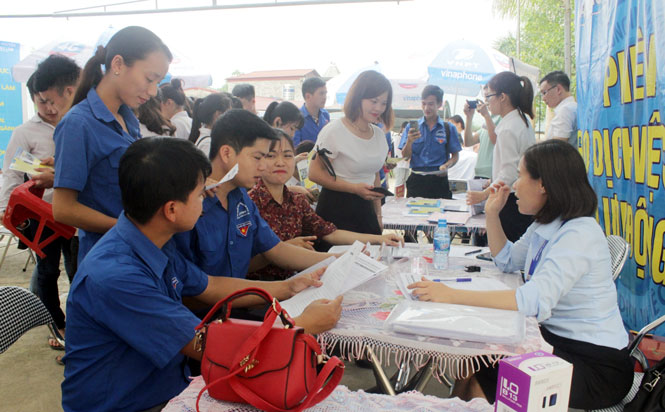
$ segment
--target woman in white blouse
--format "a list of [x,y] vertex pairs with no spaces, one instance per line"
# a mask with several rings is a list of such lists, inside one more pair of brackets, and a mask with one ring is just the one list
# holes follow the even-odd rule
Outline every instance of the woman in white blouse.
[[[543,338],[553,347],[553,353],[573,364],[570,407],[584,410],[605,408],[618,403],[627,393],[633,382],[633,365],[627,350],[628,338],[618,307],[617,292],[612,277],[610,253],[605,235],[596,220],[597,197],[589,183],[582,157],[570,144],[559,140],[550,140],[529,147],[519,164],[519,175],[513,186],[520,212],[534,217],[535,221],[515,244],[507,239],[498,215],[505,206],[512,188],[499,181],[490,186],[490,195],[486,205],[488,242],[496,265],[504,272],[524,271],[524,284],[516,289],[501,291],[464,291],[448,287],[442,283],[422,281],[409,286],[420,300],[514,310],[538,320]],[[464,399],[482,396],[493,402],[497,384],[496,368],[482,368],[475,376],[457,383],[454,394]]]
[[212,93],[204,98],[198,99],[195,103],[193,111],[192,128],[188,138],[193,143],[207,156],[209,155],[211,140],[211,130],[216,119],[231,108],[231,100],[226,96],[220,93]]
[[[492,176],[492,182],[502,181],[510,188],[516,180],[519,160],[527,148],[535,143],[535,135],[530,119],[534,118],[532,104],[534,94],[530,80],[525,76],[520,77],[513,73],[508,71],[499,73],[492,78],[484,90],[486,102],[492,115],[500,115],[502,120],[495,130],[497,137],[493,153]],[[511,193],[500,215],[503,230],[510,241],[516,241],[526,230],[532,221],[531,217],[521,214],[518,210],[515,194]],[[468,191],[467,196],[467,203],[472,204],[480,203],[488,198],[490,191],[489,187],[483,191]]]
[[189,138],[192,126],[192,120],[185,109],[186,101],[187,98],[182,87],[182,81],[179,79],[172,79],[170,84],[161,86],[162,97],[161,104],[161,109],[162,113],[176,128],[174,137],[186,139]]
[[344,103],[344,117],[331,122],[322,129],[318,137],[316,147],[317,155],[310,164],[309,179],[323,186],[316,211],[322,218],[333,223],[340,229],[362,233],[381,234],[382,230],[381,217],[381,199],[384,195],[374,190],[380,186],[379,172],[389,152],[384,132],[373,124],[381,122],[389,129],[393,123],[392,98],[392,87],[386,77],[375,71],[370,70],[360,74],[351,86]]

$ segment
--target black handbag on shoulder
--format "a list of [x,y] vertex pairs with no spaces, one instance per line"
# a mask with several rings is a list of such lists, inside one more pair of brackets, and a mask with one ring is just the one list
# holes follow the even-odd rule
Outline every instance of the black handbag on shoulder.
[[665,358],[652,367],[646,370],[638,391],[633,400],[624,407],[624,412],[660,412],[665,411]]

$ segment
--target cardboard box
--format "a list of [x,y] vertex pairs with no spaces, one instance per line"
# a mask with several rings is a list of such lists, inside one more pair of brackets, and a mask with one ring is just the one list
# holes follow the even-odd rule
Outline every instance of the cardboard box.
[[538,351],[500,360],[495,405],[495,412],[532,412],[536,411],[557,412],[567,412],[570,393],[573,365],[566,361],[546,352]]

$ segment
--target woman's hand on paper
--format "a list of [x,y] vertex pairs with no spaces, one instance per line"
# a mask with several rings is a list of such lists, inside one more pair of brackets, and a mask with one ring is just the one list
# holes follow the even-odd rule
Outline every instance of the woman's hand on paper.
[[309,287],[318,287],[323,284],[320,280],[327,267],[323,267],[325,268],[320,268],[310,273],[299,276],[295,276],[285,281],[287,284],[290,295],[290,297]]
[[427,301],[443,303],[454,303],[453,300],[454,290],[440,282],[430,281],[423,277],[421,281],[411,284],[406,287],[409,289],[413,289],[412,293],[414,297],[421,301]]
[[485,205],[485,213],[488,214],[498,215],[505,205],[510,194],[510,187],[500,180],[499,182],[492,184],[489,189],[490,193]]
[[388,233],[390,234],[381,235],[381,243],[385,243],[388,246],[400,246],[404,244],[404,242],[403,237],[393,233]]
[[467,191],[466,203],[469,205],[474,205],[482,202],[486,200],[488,198],[487,197],[484,191]]
[[314,301],[308,305],[300,316],[295,319],[296,325],[304,328],[306,333],[317,334],[330,330],[336,325],[341,315],[341,305],[343,297],[339,296],[333,300],[323,299]]
[[299,236],[301,237],[296,237],[292,239],[287,240],[286,242],[295,246],[304,248],[310,250],[314,250],[313,246],[314,242],[317,238],[316,236]]
[[354,184],[353,193],[357,195],[366,200],[376,200],[380,199],[384,197],[384,195],[378,192],[373,191],[374,186],[362,183]]

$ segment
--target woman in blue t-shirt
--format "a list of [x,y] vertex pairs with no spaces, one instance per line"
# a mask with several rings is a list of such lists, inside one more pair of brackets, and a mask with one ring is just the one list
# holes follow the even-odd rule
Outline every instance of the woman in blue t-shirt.
[[[568,143],[554,139],[528,147],[520,161],[517,178],[513,187],[520,213],[533,216],[534,221],[517,242],[507,240],[498,215],[507,202],[512,189],[503,182],[495,182],[485,206],[488,241],[493,258],[498,267],[505,272],[524,270],[524,284],[515,290],[495,291],[464,291],[450,288],[441,283],[422,281],[409,286],[420,300],[513,310],[538,319],[543,337],[554,349],[553,353],[573,364],[570,407],[580,409],[602,409],[616,404],[628,393],[633,381],[632,364],[627,349],[628,337],[619,312],[616,289],[612,277],[610,253],[605,235],[594,218],[597,206],[597,198],[587,178],[585,165],[579,153]],[[496,368],[482,368],[476,375],[455,385],[456,395],[463,399],[484,395],[493,403],[497,384]]]
[[[79,253],[80,262],[100,237],[112,227],[123,208],[118,181],[118,168],[120,159],[129,145],[139,138],[139,123],[132,111],[156,95],[158,84],[167,73],[172,56],[167,46],[152,32],[142,27],[132,26],[118,31],[109,41],[106,47],[98,47],[96,54],[86,63],[74,101],[74,106],[57,126],[54,137],[56,147],[53,213],[56,220],[79,228],[80,244]],[[102,64],[107,69],[103,73]]]

